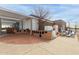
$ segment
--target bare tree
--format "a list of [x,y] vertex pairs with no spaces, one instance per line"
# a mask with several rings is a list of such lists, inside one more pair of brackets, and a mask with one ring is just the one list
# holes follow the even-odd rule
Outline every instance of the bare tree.
[[38,25],[39,23],[39,30],[44,30],[44,24],[45,20],[50,19],[50,15],[49,17],[50,13],[49,10],[42,7],[39,7],[35,8],[32,12],[31,16],[32,16],[38,19],[39,20]]

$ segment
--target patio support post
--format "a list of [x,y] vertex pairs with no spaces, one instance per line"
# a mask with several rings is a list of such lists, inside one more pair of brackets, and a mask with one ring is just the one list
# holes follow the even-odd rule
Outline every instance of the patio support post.
[[21,22],[22,29],[23,31],[23,19]]
[[31,28],[30,35],[32,35],[32,18],[31,21]]
[[77,31],[76,32],[77,26],[75,21],[75,35]]
[[1,17],[0,20],[0,33],[1,35],[1,30],[2,26],[1,21]]

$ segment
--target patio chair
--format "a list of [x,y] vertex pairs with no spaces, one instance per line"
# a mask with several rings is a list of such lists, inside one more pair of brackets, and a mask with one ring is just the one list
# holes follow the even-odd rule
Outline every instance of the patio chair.
[[47,31],[44,32],[47,33]]
[[40,31],[39,33],[39,37],[42,37],[42,35]]
[[26,30],[23,31],[26,32]]
[[44,34],[44,31],[41,33]]
[[26,29],[26,33],[29,34],[30,34],[30,30],[28,29]]

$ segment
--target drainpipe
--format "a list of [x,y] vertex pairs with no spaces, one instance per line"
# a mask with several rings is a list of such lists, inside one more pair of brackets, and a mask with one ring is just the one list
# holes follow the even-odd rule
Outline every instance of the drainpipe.
[[0,33],[1,35],[1,30],[2,26],[1,21],[1,17],[0,20]]

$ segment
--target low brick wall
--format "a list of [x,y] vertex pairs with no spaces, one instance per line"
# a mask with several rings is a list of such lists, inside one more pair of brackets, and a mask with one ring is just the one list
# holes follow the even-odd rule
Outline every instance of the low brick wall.
[[48,32],[44,34],[43,33],[42,38],[43,38],[47,40],[51,40],[51,32]]

